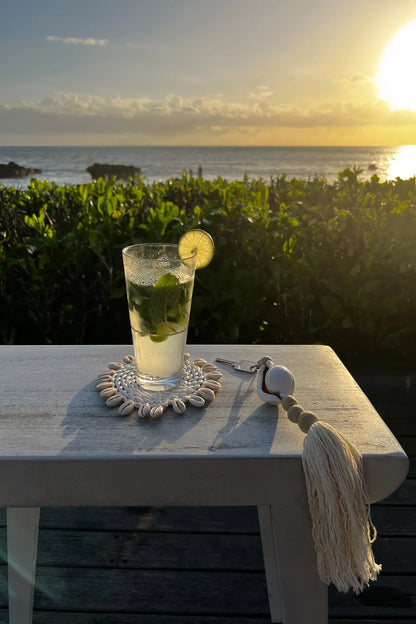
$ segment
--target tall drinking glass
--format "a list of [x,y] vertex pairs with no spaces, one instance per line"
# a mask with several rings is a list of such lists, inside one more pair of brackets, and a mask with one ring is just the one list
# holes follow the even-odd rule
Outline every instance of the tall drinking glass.
[[135,360],[139,384],[145,389],[159,391],[169,390],[180,383],[183,366],[183,361],[191,306],[195,269],[195,255],[181,260],[178,254],[178,244],[138,244],[124,248],[122,252]]

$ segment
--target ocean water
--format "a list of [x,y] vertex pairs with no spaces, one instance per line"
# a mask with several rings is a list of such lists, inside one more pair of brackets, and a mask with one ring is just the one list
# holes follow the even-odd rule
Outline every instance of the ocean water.
[[[53,181],[60,185],[66,184],[73,185],[91,182],[91,177],[86,168],[95,163],[133,165],[141,168],[143,178],[149,183],[181,176],[183,171],[197,173],[200,165],[204,179],[213,179],[220,176],[228,180],[242,180],[245,174],[250,178],[261,178],[267,181],[272,177],[284,174],[289,178],[311,179],[316,176],[323,177],[331,184],[343,169],[356,167],[362,170],[361,179],[367,179],[376,173],[382,181],[399,177],[406,179],[416,175],[416,145],[397,147],[167,147],[0,147],[0,163],[5,164],[12,160],[22,166],[42,169],[42,173],[35,176],[41,180]],[[29,178],[17,179],[0,179],[2,185],[24,188],[28,185]]]

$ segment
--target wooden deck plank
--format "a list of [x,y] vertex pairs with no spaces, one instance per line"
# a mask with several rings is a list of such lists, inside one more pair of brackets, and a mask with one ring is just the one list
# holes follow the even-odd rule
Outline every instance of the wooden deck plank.
[[[113,570],[84,569],[40,568],[38,572],[38,588],[35,594],[35,610],[46,610],[97,613],[126,613],[172,615],[188,614],[266,617],[269,612],[264,574],[185,572]],[[330,587],[329,596],[329,610],[331,617],[362,618],[393,617],[397,619],[414,617],[416,590],[416,576],[403,575],[399,576],[383,575],[359,596],[350,593],[342,594]],[[5,579],[2,579],[0,595],[1,605],[5,609]]]
[[[270,619],[268,616],[262,617],[243,617],[241,616],[233,617],[189,615],[153,615],[105,613],[98,614],[78,613],[69,613],[45,612],[37,611],[34,615],[33,624],[270,624]],[[398,619],[373,618],[369,619],[354,618],[353,620],[349,619],[329,618],[330,624],[398,624]],[[8,624],[7,611],[0,609],[0,624]],[[414,620],[406,619],[407,624],[413,624]]]
[[[170,615],[134,614],[109,612],[105,613],[53,612],[41,611],[36,611],[33,618],[33,624],[270,624],[270,616],[261,617],[229,616],[207,616],[190,614]],[[7,611],[0,609],[0,624],[8,624],[8,618]],[[387,621],[382,624],[392,624]]]
[[[75,612],[96,614],[105,613],[120,613],[164,615],[179,615],[184,614],[253,617],[268,615],[268,603],[265,576],[261,574],[200,572],[111,570],[76,568],[39,568],[37,572],[37,586],[35,592],[34,611]],[[4,610],[7,606],[6,579],[5,570],[0,570],[0,605]]]
[[399,488],[390,496],[382,501],[380,501],[380,505],[386,506],[391,505],[409,505],[413,504],[416,500],[416,480],[407,478]]
[[396,437],[409,435],[409,434],[414,428],[414,421],[416,418],[416,409],[414,404],[406,404],[398,406],[393,404],[382,404],[375,406],[378,412],[388,426],[394,433]]
[[408,476],[408,478],[412,479],[416,479],[416,462],[416,458],[410,458],[410,460],[414,459],[415,461],[410,461]]
[[[186,534],[181,533],[133,532],[107,532],[87,530],[76,530],[44,529],[39,532],[37,567],[79,567],[102,568],[147,569],[180,569],[264,571],[264,567],[260,535]],[[6,529],[0,529],[0,553],[6,553]]]
[[[144,508],[56,508],[52,510],[41,510],[41,528],[71,528],[113,531],[146,530],[146,524],[140,521],[145,517],[150,518],[147,530],[164,532],[187,533],[242,534],[259,534],[257,510],[251,507],[235,508],[208,508],[183,507],[179,508],[150,509]],[[395,535],[416,536],[416,500],[413,500],[404,510],[403,505],[380,502],[372,506],[372,516],[380,535],[390,536]]]
[[[374,618],[367,619],[355,618],[343,619],[329,617],[330,624],[398,624],[398,620],[396,618],[392,619],[386,619],[382,617],[374,619]],[[406,618],[406,620],[401,619],[400,621],[404,623],[410,624],[414,624],[414,620]]]
[[44,508],[41,512],[41,527],[58,528],[72,528],[75,522],[78,528],[93,528],[105,530],[134,530],[169,531],[192,533],[193,532],[259,534],[257,511],[255,507],[170,507],[166,508],[148,507],[136,507],[112,508],[102,507],[100,508]]
[[[402,436],[397,436],[400,443],[406,452],[408,456],[412,458],[416,458],[416,435],[410,436],[408,431],[408,435]],[[415,420],[416,422],[416,415]]]
[[332,585],[329,589],[329,611],[332,617],[355,618],[370,618],[385,617],[396,618],[396,622],[403,618],[414,618],[415,614],[416,594],[416,577],[403,575],[397,576],[391,576],[382,574],[376,583],[371,584],[363,593],[357,596],[352,593],[345,594],[337,592]]
[[374,523],[380,536],[416,536],[416,506],[393,506],[377,504],[371,507],[371,515]]
[[[399,620],[397,618],[391,619],[387,619],[382,616],[379,618],[373,619],[375,618],[366,619],[368,618],[363,619],[359,617],[350,618],[346,619],[343,618],[339,619],[338,617],[334,618],[330,616],[329,621],[330,624],[398,624]],[[414,620],[412,616],[411,619],[408,618],[400,620],[404,624],[414,624]]]
[[35,592],[34,609],[94,612],[104,612],[108,611],[132,613],[174,614],[188,613],[212,615],[217,613],[223,615],[267,615],[269,610],[265,577],[264,573],[206,572],[136,570],[67,568],[38,568],[37,573],[37,588]]
[[[198,570],[264,572],[264,567],[260,536],[189,535],[177,534],[139,533],[131,532],[111,534],[94,531],[44,530],[40,532],[37,563],[38,567],[111,568],[129,569],[186,570]],[[383,572],[390,574],[406,574],[414,572],[416,557],[416,537],[379,537],[374,544],[374,551],[377,561],[383,565]],[[0,548],[3,553],[6,541],[5,531],[2,529],[0,536]]]
[[414,574],[416,565],[416,538],[398,537],[387,538],[379,537],[373,545],[373,551],[377,562],[382,564],[383,574]]
[[[261,617],[245,617],[239,616],[233,617],[189,615],[153,615],[106,613],[95,614],[67,612],[68,613],[47,612],[37,611],[34,615],[33,624],[270,624],[269,616]],[[330,617],[329,624],[398,624],[398,619],[373,618],[369,619],[353,618],[355,619],[334,618]],[[8,624],[7,611],[0,608],[0,624]],[[406,619],[407,624],[413,624],[414,620]]]
[[[256,508],[252,507],[209,507],[205,508],[189,507],[152,508],[144,507],[70,507],[58,508],[42,508],[40,524],[41,529],[53,528],[62,529],[88,529],[108,531],[140,531],[147,530],[156,531],[194,532],[258,534],[259,530]],[[379,510],[386,506],[416,505],[416,480],[408,478],[395,494],[371,507],[378,517],[383,514]],[[391,533],[390,525],[396,523],[397,510],[390,510],[392,522],[387,522],[387,533]],[[5,527],[5,511],[3,508],[0,512],[0,527]],[[405,524],[415,525],[416,521],[410,508],[410,521]],[[415,470],[416,462],[411,461],[411,470]],[[407,529],[404,534],[414,534]]]
[[[40,528],[72,529],[72,528],[108,531],[143,531],[147,530],[163,532],[167,531],[182,532],[226,533],[259,534],[259,528],[256,507],[102,507],[42,507],[40,517]],[[5,509],[0,509],[0,526],[5,527]]]
[[[265,617],[269,612],[264,575],[258,574],[148,571],[39,568],[38,573],[38,588],[35,594],[35,610],[45,610],[102,613],[108,612],[170,615],[191,614]],[[416,576],[400,576],[382,575],[377,583],[373,584],[358,596],[338,593],[331,587],[329,593],[329,610],[331,617],[365,618],[393,617],[397,619],[413,617],[416,594]],[[1,606],[5,609],[5,579],[2,578],[0,593]]]

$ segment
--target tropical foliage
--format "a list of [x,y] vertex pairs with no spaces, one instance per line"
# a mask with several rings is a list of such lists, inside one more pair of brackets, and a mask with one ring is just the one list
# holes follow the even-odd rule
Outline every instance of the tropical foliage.
[[346,354],[362,354],[406,356],[416,354],[416,179],[381,182],[376,175],[369,181],[360,181],[359,170],[344,170],[333,185],[320,178],[305,180],[280,177],[271,180],[209,181],[184,174],[182,178],[151,184],[138,178],[123,182],[101,180],[72,188],[32,179],[26,190],[0,186],[0,342],[9,343],[125,343],[131,341],[121,255],[122,247],[135,242],[156,241],[176,242],[184,231],[199,227],[212,233],[217,251],[211,265],[197,273],[188,342],[199,343],[325,343]]

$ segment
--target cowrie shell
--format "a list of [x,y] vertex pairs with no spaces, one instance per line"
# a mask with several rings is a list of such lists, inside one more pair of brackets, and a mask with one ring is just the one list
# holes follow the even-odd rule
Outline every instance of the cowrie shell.
[[109,380],[115,373],[115,371],[113,370],[108,370],[98,374],[96,378],[98,380],[103,379],[103,380],[108,378]]
[[104,376],[100,378],[97,378],[97,383],[101,383],[110,381],[111,383],[112,377],[112,376],[107,375],[109,376]]
[[104,399],[107,399],[115,395],[117,392],[116,388],[112,387],[109,387],[104,389],[100,392],[100,396]]
[[153,418],[158,418],[163,415],[164,410],[162,405],[160,405],[152,408],[151,407],[150,413],[150,417]]
[[119,369],[123,367],[123,364],[119,362],[110,362],[108,365],[109,369],[115,370],[114,371]]
[[205,387],[209,388],[215,392],[219,391],[221,387],[221,384],[217,381],[211,379],[207,379],[205,382]]
[[109,407],[117,407],[123,403],[124,401],[124,397],[119,393],[117,393],[110,397],[106,400],[106,405]]
[[201,396],[195,395],[193,395],[189,397],[189,400],[190,404],[196,407],[203,407],[205,404],[205,399]]
[[206,375],[207,379],[214,380],[218,381],[222,377],[222,373],[221,373],[218,371],[214,371],[212,372],[208,372]]
[[187,352],[185,352],[184,355],[184,360],[189,360],[190,358],[190,354]]
[[205,387],[202,387],[195,393],[208,401],[212,401],[215,397],[215,395],[214,391],[209,388]]
[[205,372],[212,372],[217,371],[217,366],[213,364],[209,363],[207,363],[202,366],[202,370]]
[[295,379],[293,373],[285,367],[280,365],[275,365],[268,368],[264,376],[264,385],[269,393],[273,394],[284,395],[293,395],[295,386]]
[[134,357],[131,355],[125,355],[123,358],[123,362],[127,364],[131,364],[134,360]]
[[101,391],[107,388],[109,388],[113,387],[111,380],[106,380],[108,381],[102,381],[96,385],[96,390],[100,392]]
[[172,403],[172,407],[174,411],[178,414],[182,414],[184,413],[186,409],[186,405],[185,404],[181,399],[177,398],[175,398]]
[[140,414],[144,417],[150,416],[149,415],[151,410],[151,406],[149,403],[145,403],[144,405],[143,403],[141,410],[142,414]]
[[196,365],[202,368],[206,363],[207,363],[205,359],[201,358],[197,358],[192,362]]
[[122,405],[121,404],[118,411],[121,416],[127,416],[133,412],[135,406],[134,401],[130,400],[127,400],[129,401],[125,401]]

